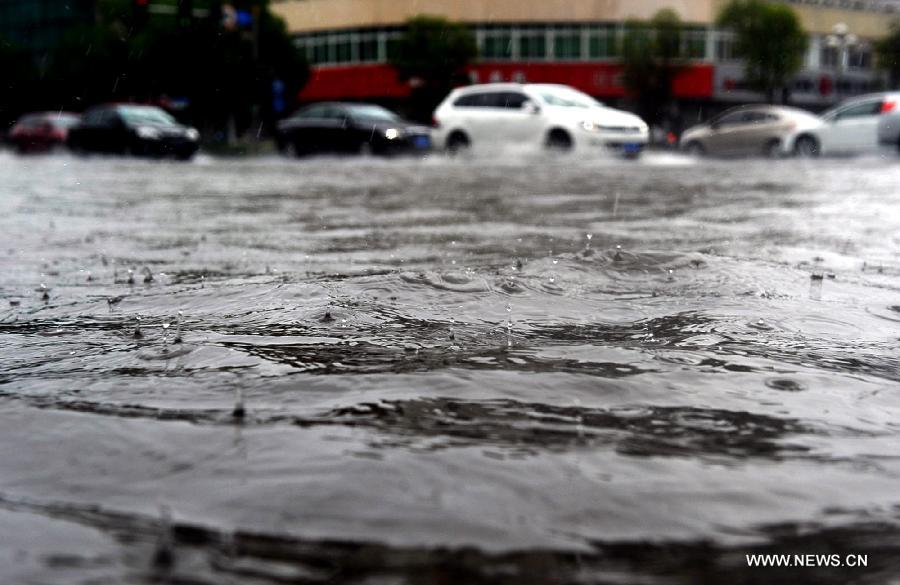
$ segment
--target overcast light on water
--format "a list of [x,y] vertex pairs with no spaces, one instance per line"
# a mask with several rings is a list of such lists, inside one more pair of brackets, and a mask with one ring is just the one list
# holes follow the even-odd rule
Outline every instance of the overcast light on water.
[[[375,160],[198,157],[192,164],[61,156],[22,158],[0,153],[0,550],[28,550],[0,561],[1,583],[618,583],[897,583],[900,560],[900,169],[895,160],[709,161],[649,152],[641,161],[518,155],[489,157]],[[866,553],[868,568],[747,571],[746,553]]]

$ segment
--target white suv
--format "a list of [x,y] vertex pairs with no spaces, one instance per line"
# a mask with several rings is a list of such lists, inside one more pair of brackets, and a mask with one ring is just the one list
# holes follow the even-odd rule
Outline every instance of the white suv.
[[531,144],[557,150],[606,148],[629,157],[637,157],[648,143],[648,125],[636,115],[607,107],[586,94],[565,85],[539,84],[498,83],[467,86],[452,91],[435,111],[433,139],[435,146],[452,152],[478,145],[497,144]]

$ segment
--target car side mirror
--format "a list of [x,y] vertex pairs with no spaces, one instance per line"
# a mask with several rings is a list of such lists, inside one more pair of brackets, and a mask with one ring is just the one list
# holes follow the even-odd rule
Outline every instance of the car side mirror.
[[540,114],[541,110],[540,106],[534,102],[530,100],[525,100],[527,101],[523,102],[521,107],[523,111],[529,114],[535,115]]
[[719,122],[711,122],[709,126],[710,126],[710,129],[716,131],[720,129],[721,125]]

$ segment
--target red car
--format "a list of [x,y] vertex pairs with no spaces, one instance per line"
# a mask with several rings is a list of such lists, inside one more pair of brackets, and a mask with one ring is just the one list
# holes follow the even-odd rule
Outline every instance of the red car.
[[55,147],[65,145],[69,129],[79,122],[80,115],[68,112],[40,112],[23,115],[12,127],[8,135],[8,141],[21,153],[51,150]]

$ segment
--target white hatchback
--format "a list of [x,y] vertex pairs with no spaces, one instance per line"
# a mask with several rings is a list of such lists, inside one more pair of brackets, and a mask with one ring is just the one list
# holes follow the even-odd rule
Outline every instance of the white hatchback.
[[544,84],[496,83],[467,86],[452,91],[438,107],[434,113],[433,143],[452,152],[476,146],[489,145],[534,145],[562,151],[573,149],[608,149],[629,157],[637,157],[648,143],[648,125],[635,114],[608,107],[586,94],[565,85]]

